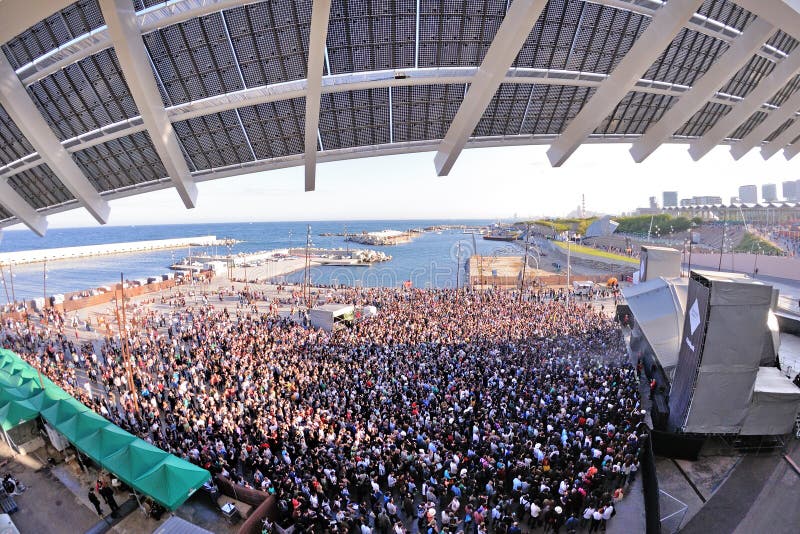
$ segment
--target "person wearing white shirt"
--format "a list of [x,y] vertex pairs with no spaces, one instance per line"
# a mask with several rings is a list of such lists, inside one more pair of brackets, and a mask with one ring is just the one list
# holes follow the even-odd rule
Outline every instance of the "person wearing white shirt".
[[530,523],[533,528],[537,528],[540,524],[541,508],[536,501],[532,501],[530,505],[530,509],[531,519]]

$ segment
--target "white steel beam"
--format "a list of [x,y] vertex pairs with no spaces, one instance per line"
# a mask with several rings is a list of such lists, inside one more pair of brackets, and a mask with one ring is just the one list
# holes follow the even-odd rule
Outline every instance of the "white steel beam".
[[313,191],[315,187],[319,119],[320,113],[320,100],[322,92],[322,80],[329,20],[331,0],[314,0],[312,8],[307,69],[305,108],[305,191]]
[[178,138],[168,117],[155,81],[132,2],[128,0],[101,0],[100,5],[123,74],[155,148],[187,209],[195,207],[197,194],[197,189],[179,145]]
[[633,87],[639,78],[660,55],[701,4],[703,0],[671,0],[664,6],[655,12],[648,27],[607,79],[598,89],[547,152],[551,164],[556,167],[562,165],[577,148]]
[[791,124],[780,134],[771,141],[761,147],[761,154],[764,159],[767,160],[779,151],[791,143],[796,138],[800,135],[800,118]]
[[757,18],[749,24],[740,37],[736,39],[726,52],[713,63],[710,69],[695,82],[691,90],[681,97],[656,123],[649,126],[643,136],[632,145],[630,152],[636,162],[642,162],[700,109],[714,94],[722,86],[746,64],[761,46],[775,31],[775,27],[765,20]]
[[505,16],[494,38],[468,91],[435,155],[434,162],[438,175],[443,176],[448,174],[498,88],[503,81],[510,67],[547,4],[547,0],[515,0],[508,8]]
[[47,219],[41,215],[13,189],[6,179],[0,179],[0,203],[7,211],[15,216],[24,224],[39,236],[44,236],[47,228]]
[[759,144],[773,132],[788,120],[795,116],[795,114],[800,108],[800,90],[794,92],[790,98],[779,108],[773,112],[747,135],[742,139],[732,145],[731,150],[731,154],[737,161],[754,147]]
[[0,53],[0,101],[9,115],[43,160],[72,194],[92,215],[101,224],[106,223],[109,213],[109,207],[92,185],[49,127],[19,80],[4,54]]
[[740,103],[733,106],[729,113],[720,118],[712,128],[702,137],[692,142],[689,149],[689,153],[694,160],[698,161],[712,149],[723,141],[727,135],[733,131],[764,104],[771,97],[800,72],[800,52],[794,52],[784,60],[777,64],[773,71],[754,88]]

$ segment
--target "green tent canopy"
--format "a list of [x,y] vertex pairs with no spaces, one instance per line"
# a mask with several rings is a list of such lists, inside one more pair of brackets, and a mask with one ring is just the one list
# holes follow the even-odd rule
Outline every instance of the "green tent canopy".
[[104,425],[93,432],[83,437],[78,439],[74,442],[75,446],[82,450],[87,455],[101,459],[102,462],[108,457],[123,450],[133,442],[137,440],[135,436],[114,425]]
[[42,375],[11,351],[0,349],[0,427],[7,430],[40,416],[86,455],[140,493],[148,496],[172,511],[179,506],[210,477],[209,472],[185,460],[176,457],[142,440],[112,424],[72,397],[50,380]]
[[0,407],[0,426],[5,430],[9,430],[21,424],[36,418],[40,413],[31,404],[23,400],[18,401],[11,401],[7,402]]
[[108,469],[124,480],[135,480],[149,471],[152,467],[164,461],[170,454],[142,440],[137,440],[117,453],[106,458],[105,463]]

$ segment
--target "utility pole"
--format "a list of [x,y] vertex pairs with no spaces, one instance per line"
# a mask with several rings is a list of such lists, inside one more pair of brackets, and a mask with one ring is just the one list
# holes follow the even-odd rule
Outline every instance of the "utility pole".
[[13,264],[9,263],[9,275],[11,287],[12,294],[12,298],[15,306],[16,308],[16,299],[14,285],[14,275],[12,269],[12,265]]
[[721,266],[724,249],[725,237],[726,232],[727,228],[727,222],[723,223],[723,229],[721,241],[719,259],[718,272],[721,271]]
[[119,298],[115,291],[116,316],[119,328],[121,348],[126,370],[128,382],[128,386],[138,412],[139,408],[138,396],[136,392],[131,366],[130,349],[128,342],[126,308],[124,288],[124,274],[120,273],[120,289],[122,304],[121,320],[120,321]]
[[523,265],[521,282],[520,287],[519,301],[521,302],[522,298],[522,294],[524,290],[525,286],[525,281],[526,271],[528,260],[528,254],[530,231],[530,224],[528,224],[526,229],[525,250],[524,260]]
[[306,302],[306,306],[309,310],[311,307],[310,282],[310,262],[311,230],[311,226],[307,225],[307,237],[305,255],[304,289],[304,297]]
[[457,246],[457,259],[456,280],[456,289],[458,289],[460,285],[459,275],[460,273],[460,255],[461,243],[462,242],[458,241]]
[[569,233],[567,233],[568,246],[567,269],[567,279],[566,298],[567,308],[569,307],[570,299],[569,300],[570,292],[570,281],[571,259],[571,242],[569,237]]
[[8,286],[5,278],[4,267],[1,263],[0,265],[0,276],[2,276],[2,284],[4,289],[7,302],[9,304],[11,303],[10,294],[9,296]]
[[48,306],[48,301],[46,288],[46,284],[47,272],[46,266],[47,260],[46,262],[46,258],[43,263],[43,299],[42,318],[47,325],[47,320],[46,316],[45,311]]

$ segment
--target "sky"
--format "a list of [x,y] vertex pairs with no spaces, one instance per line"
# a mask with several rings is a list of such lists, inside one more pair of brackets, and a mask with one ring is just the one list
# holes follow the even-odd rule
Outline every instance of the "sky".
[[[720,195],[725,203],[737,194],[739,184],[758,184],[767,183],[780,183],[800,178],[800,164],[796,161],[787,162],[781,153],[764,162],[756,149],[737,162],[730,156],[728,147],[717,147],[699,162],[692,161],[685,145],[663,145],[640,165],[631,160],[628,144],[582,145],[561,168],[552,168],[546,156],[547,146],[521,146],[464,150],[447,177],[436,177],[432,152],[368,158],[318,164],[316,192],[303,192],[303,166],[199,183],[197,208],[186,210],[174,188],[112,201],[109,225],[129,225],[213,222],[383,219],[507,219],[537,216],[562,216],[576,209],[584,194],[587,211],[618,214],[647,206],[649,196],[655,195],[660,203],[663,190],[677,190],[680,198],[702,195]],[[83,208],[49,216],[49,228],[95,226],[96,222]]]

